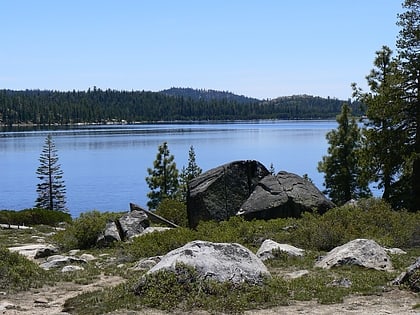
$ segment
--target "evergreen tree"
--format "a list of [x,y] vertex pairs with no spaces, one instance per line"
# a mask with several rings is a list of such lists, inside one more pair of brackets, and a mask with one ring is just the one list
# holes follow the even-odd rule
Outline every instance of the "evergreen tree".
[[58,159],[57,150],[51,135],[47,135],[39,160],[40,164],[36,172],[41,183],[37,184],[37,189],[38,197],[35,206],[37,208],[67,212],[65,197],[66,190],[64,182],[62,178],[63,174],[60,164],[58,164]]
[[322,161],[318,163],[318,171],[325,173],[324,179],[325,191],[334,203],[341,205],[352,199],[369,195],[370,193],[367,183],[363,182],[362,174],[358,159],[358,151],[360,147],[360,131],[348,105],[343,104],[341,114],[337,116],[338,128],[327,133],[326,137],[329,144],[328,155],[323,157]]
[[147,205],[150,209],[156,209],[160,202],[166,198],[170,198],[174,199],[177,197],[179,185],[178,178],[178,171],[176,167],[176,163],[174,161],[174,156],[170,154],[167,143],[165,142],[159,146],[155,161],[153,163],[153,168],[148,168],[147,171],[149,175],[146,179],[146,181],[151,191],[146,195],[150,199]]
[[366,78],[370,89],[370,93],[364,93],[353,84],[354,94],[367,108],[366,111],[367,120],[365,122],[366,127],[362,131],[363,136],[362,138],[361,163],[366,171],[367,180],[378,183],[378,188],[383,189],[383,193],[382,198],[396,206],[401,199],[396,188],[404,172],[404,167],[407,133],[405,129],[401,128],[401,114],[402,98],[400,86],[403,79],[398,70],[398,64],[397,60],[391,58],[393,53],[389,47],[383,46],[381,50],[376,52],[376,57],[374,63],[375,68],[371,72]]
[[397,23],[401,28],[397,41],[398,54],[401,70],[404,76],[404,83],[402,87],[404,94],[404,98],[405,106],[400,109],[406,115],[403,124],[409,134],[408,143],[411,150],[410,159],[412,159],[412,173],[411,180],[412,190],[411,195],[413,199],[410,207],[413,211],[420,209],[420,0],[405,0],[402,7],[407,10],[398,16],[399,19]]
[[185,202],[188,189],[188,185],[189,181],[198,176],[202,173],[202,169],[200,168],[196,162],[196,156],[195,151],[193,146],[191,144],[189,151],[189,153],[188,164],[186,168],[184,165],[181,171],[180,179],[181,197],[184,202]]

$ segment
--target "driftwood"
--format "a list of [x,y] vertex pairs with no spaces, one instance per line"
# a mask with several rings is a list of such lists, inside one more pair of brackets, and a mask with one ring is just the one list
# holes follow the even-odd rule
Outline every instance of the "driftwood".
[[130,203],[130,209],[131,211],[136,210],[145,212],[148,216],[158,221],[171,227],[175,228],[179,227],[179,226],[172,222],[150,211],[145,209],[138,205],[133,203]]

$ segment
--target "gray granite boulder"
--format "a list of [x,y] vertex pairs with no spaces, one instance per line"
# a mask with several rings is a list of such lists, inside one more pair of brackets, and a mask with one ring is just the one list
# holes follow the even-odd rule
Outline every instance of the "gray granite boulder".
[[290,256],[300,257],[304,255],[305,250],[286,244],[281,244],[269,239],[266,239],[262,244],[258,250],[256,254],[260,259],[264,261],[265,260],[270,259],[275,257],[274,253],[276,252],[274,251],[280,251],[285,253]]
[[24,245],[7,248],[12,252],[17,252],[22,255],[30,259],[36,259],[45,257],[53,255],[58,253],[58,248],[53,245],[49,244],[28,244]]
[[291,217],[300,217],[302,212],[316,210],[321,214],[335,206],[330,200],[326,198],[318,188],[309,181],[295,174],[283,171],[275,175],[269,175],[265,177],[258,183],[250,196],[241,206],[237,214],[242,216],[246,219],[267,219]]
[[210,279],[222,282],[229,281],[235,283],[239,283],[246,282],[252,284],[260,284],[265,277],[270,277],[270,273],[260,259],[248,249],[239,244],[233,243],[215,243],[197,240],[189,243],[168,253],[154,266],[146,273],[146,276],[159,271],[164,270],[175,272],[177,264],[182,264],[193,267],[197,272],[200,279]]
[[120,234],[120,232],[117,225],[115,221],[110,221],[106,223],[106,225],[103,234],[100,235],[97,240],[97,244],[100,246],[106,246],[116,241],[120,241],[122,240]]
[[124,214],[117,222],[117,226],[119,223],[121,235],[121,239],[125,240],[133,237],[142,233],[150,224],[147,214],[142,211],[134,210]]
[[316,262],[315,266],[321,268],[328,269],[344,265],[355,265],[367,268],[370,268],[383,271],[391,271],[393,267],[392,266],[391,260],[384,248],[372,240],[364,239],[356,239],[333,249],[325,256]]
[[408,286],[412,291],[416,292],[420,292],[420,257],[418,257],[414,263],[408,267],[406,271],[400,274],[392,283],[392,284],[396,285],[400,285],[404,284]]
[[253,160],[242,160],[228,163],[205,172],[200,175],[189,182],[188,186],[189,192],[187,198],[187,208],[189,224],[192,228],[196,227],[200,220],[208,220],[223,221],[236,214],[239,210],[241,206],[248,198],[260,180],[269,174],[269,172],[264,165],[257,161]]
[[75,257],[59,255],[54,255],[47,258],[46,262],[40,264],[40,267],[46,270],[53,268],[63,267],[64,266],[77,263],[82,264],[86,264],[87,262],[88,261]]

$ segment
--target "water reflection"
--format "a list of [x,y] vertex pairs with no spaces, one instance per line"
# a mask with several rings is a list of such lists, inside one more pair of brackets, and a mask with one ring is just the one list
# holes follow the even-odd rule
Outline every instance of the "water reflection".
[[38,165],[38,160],[46,136],[51,133],[56,144],[66,183],[68,206],[73,215],[77,216],[79,212],[93,209],[114,211],[128,209],[129,201],[145,205],[148,188],[145,182],[148,167],[152,167],[157,151],[157,147],[166,140],[180,170],[187,163],[189,146],[194,145],[197,162],[202,169],[206,170],[231,161],[245,159],[256,159],[268,167],[273,163],[276,171],[287,170],[301,175],[305,173],[321,188],[323,179],[316,169],[317,164],[326,153],[327,145],[325,134],[336,126],[336,121],[256,121],[258,122],[208,123],[149,124],[114,126],[80,126],[73,128],[42,130],[9,131],[0,133],[0,168],[2,172],[0,179],[0,209],[20,209],[32,207],[36,198],[36,188],[37,180],[35,172]]

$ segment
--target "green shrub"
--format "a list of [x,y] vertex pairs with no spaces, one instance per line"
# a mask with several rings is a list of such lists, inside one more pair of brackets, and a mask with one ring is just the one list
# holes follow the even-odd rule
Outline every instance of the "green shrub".
[[175,228],[177,229],[172,229],[161,232],[155,232],[142,235],[135,238],[129,243],[125,244],[127,252],[134,258],[140,258],[163,255],[174,249],[181,247],[189,242],[197,239],[197,233],[194,231],[187,228]]
[[405,211],[394,211],[387,203],[382,200],[373,198],[360,201],[357,206],[344,206],[335,208],[330,210],[323,215],[308,213],[304,213],[301,219],[297,221],[298,228],[291,234],[296,243],[304,248],[316,250],[330,250],[335,247],[357,238],[366,238],[375,240],[384,246],[395,247],[407,247],[414,234],[420,225],[420,213],[412,213]]
[[104,230],[107,222],[115,220],[123,214],[119,213],[101,212],[95,210],[83,213],[76,219],[63,231],[61,231],[54,236],[54,240],[64,249],[66,250],[78,248],[79,249],[88,249],[96,246],[96,242],[98,238]]
[[17,253],[11,252],[7,248],[0,247],[0,290],[4,290],[10,292],[19,291],[42,286],[45,282],[50,280],[48,272],[39,267],[37,264],[29,260],[23,256]]
[[187,210],[186,204],[180,201],[174,199],[166,198],[159,204],[155,212],[158,215],[180,226],[184,227],[188,227],[188,223]]
[[35,208],[33,209],[25,209],[20,211],[2,210],[0,212],[0,223],[15,225],[25,225],[29,226],[38,225],[46,225],[55,226],[63,222],[71,222],[71,218],[70,214],[64,212],[53,210],[39,209]]

